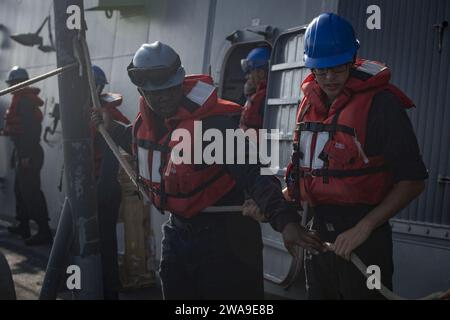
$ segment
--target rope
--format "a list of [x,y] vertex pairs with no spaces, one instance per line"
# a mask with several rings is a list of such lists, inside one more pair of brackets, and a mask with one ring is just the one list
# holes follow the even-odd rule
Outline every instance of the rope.
[[[145,188],[139,180],[137,175],[130,165],[125,159],[121,157],[118,147],[105,128],[103,124],[99,124],[97,129],[103,137],[106,142],[116,158],[131,180],[146,201],[151,202],[147,194],[144,190]],[[81,46],[81,50],[75,45],[75,50],[79,50],[77,54],[82,56],[84,59],[84,67],[87,75],[90,92],[93,103],[95,109],[100,110],[101,106],[98,95],[96,91],[95,80],[92,70],[91,62],[89,52],[85,38],[79,33],[79,43]]]
[[[367,278],[370,276],[367,273],[367,267],[362,261],[355,253],[351,253],[350,260],[361,273]],[[386,299],[391,300],[409,300],[396,294],[389,289],[381,283],[379,291]],[[439,299],[443,294],[443,292],[436,292],[415,300],[432,300]],[[334,252],[334,244],[326,242],[325,245],[328,250]]]

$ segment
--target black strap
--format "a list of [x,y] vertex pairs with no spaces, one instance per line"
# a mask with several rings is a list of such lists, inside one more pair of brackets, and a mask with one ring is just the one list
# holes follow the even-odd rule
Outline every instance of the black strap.
[[[139,128],[142,123],[142,115],[139,114],[137,119],[135,123],[132,128],[132,146],[133,150],[132,151],[134,154],[133,160],[135,161],[136,165],[137,174],[137,178],[138,180],[142,180],[142,179],[140,175],[140,168],[138,152],[137,143],[137,133]],[[147,185],[145,183],[141,183],[142,187],[143,186]],[[138,194],[139,196],[139,191]]]
[[[333,117],[332,124],[331,123],[332,129],[332,130],[330,133],[330,141],[334,136],[335,134],[338,130],[338,120],[341,113],[342,109],[341,109],[337,111]],[[353,134],[355,134],[355,130],[353,128],[347,127],[343,125],[341,125],[342,127],[347,128],[351,130],[352,130]],[[343,129],[346,130],[348,129]]]
[[165,195],[168,197],[185,199],[183,198],[189,198],[198,193],[209,187],[212,184],[226,174],[226,172],[224,168],[223,170],[221,170],[215,175],[210,179],[203,184],[199,186],[193,190],[187,193],[167,194]]
[[[331,125],[331,129],[332,129],[329,133],[329,140],[332,140],[337,131],[338,124],[338,120],[341,113],[342,109],[341,109],[337,111],[333,117]],[[322,152],[322,159],[324,163],[323,169],[327,170],[329,166],[329,156],[323,150]],[[329,181],[329,176],[324,174],[323,179],[323,183],[328,185]]]
[[[323,170],[328,170],[329,164],[329,160],[328,155],[322,152],[323,159],[322,159],[324,163],[323,168]],[[329,176],[327,175],[323,175],[323,182],[324,184],[328,184],[329,182]]]
[[354,137],[356,136],[355,129],[344,125],[336,124],[325,124],[318,122],[300,122],[302,123],[297,123],[297,125],[296,130],[301,131],[308,131],[317,133],[320,132],[335,132],[339,131],[345,133]]
[[162,153],[170,153],[171,150],[170,149],[167,145],[161,145],[154,142],[148,140],[138,139],[137,140],[137,145],[142,148],[149,150],[152,150],[159,151]]
[[353,177],[362,176],[370,174],[373,174],[381,172],[388,171],[389,169],[385,164],[384,166],[370,167],[360,169],[350,170],[340,170],[318,169],[313,170],[310,172],[302,171],[301,176],[304,177],[308,176],[319,177],[334,177],[338,178]]
[[200,105],[194,102],[185,96],[183,96],[182,103],[185,109],[189,111],[190,113],[194,113],[195,111],[201,107]]
[[[164,173],[163,171],[167,163],[167,158],[169,158],[165,155],[161,157],[161,161],[159,171],[161,177],[160,190],[160,203],[161,207],[160,210],[163,215],[164,213],[164,209],[166,205],[167,199],[167,195],[165,189],[165,184]],[[168,134],[166,139],[163,144],[162,147],[163,150],[168,150],[170,151],[165,153],[167,153],[171,152],[168,146],[171,140],[171,136],[173,132],[181,122],[182,121],[179,121],[175,123],[175,124],[172,128]]]
[[[301,176],[300,163],[300,159],[304,158],[303,152],[301,152],[300,147],[301,135],[301,131],[297,125],[296,129],[298,136],[298,141],[293,143],[293,152],[292,156],[293,170],[293,179],[295,180],[290,183],[294,183],[294,198],[299,201],[295,201],[300,204],[301,199],[300,180]],[[301,112],[299,118],[300,123],[306,115],[309,110],[310,110],[311,106],[309,102]]]

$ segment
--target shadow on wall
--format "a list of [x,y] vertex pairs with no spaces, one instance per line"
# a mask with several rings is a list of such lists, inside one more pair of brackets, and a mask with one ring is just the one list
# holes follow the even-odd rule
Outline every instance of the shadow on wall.
[[0,101],[0,129],[1,131],[4,127],[4,116],[6,112],[7,107],[6,103],[5,105],[1,99]]

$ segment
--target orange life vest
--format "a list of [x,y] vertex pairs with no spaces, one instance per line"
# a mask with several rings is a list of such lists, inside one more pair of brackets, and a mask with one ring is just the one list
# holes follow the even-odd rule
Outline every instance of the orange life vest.
[[244,106],[241,116],[240,123],[240,127],[244,130],[249,129],[247,128],[261,129],[263,125],[263,118],[262,114],[265,100],[266,96],[267,82],[262,80],[258,85],[256,92],[247,100]]
[[11,94],[13,95],[12,100],[9,108],[8,108],[4,117],[5,122],[4,133],[6,135],[21,135],[24,131],[22,120],[20,115],[18,114],[17,107],[21,99],[27,98],[29,102],[28,108],[30,108],[30,112],[33,112],[35,118],[37,122],[42,122],[43,118],[43,115],[39,107],[45,103],[39,97],[40,89],[33,87],[26,87]]
[[213,205],[236,186],[234,179],[227,173],[222,165],[215,164],[206,166],[195,166],[191,158],[191,164],[185,163],[175,164],[171,157],[171,151],[181,141],[172,141],[171,136],[175,129],[185,129],[191,134],[191,150],[194,150],[194,122],[216,115],[239,114],[241,110],[240,106],[228,101],[218,99],[216,89],[212,84],[211,77],[204,75],[195,75],[186,77],[183,86],[185,98],[174,117],[164,120],[168,132],[160,138],[156,138],[155,125],[155,116],[141,96],[139,106],[140,110],[133,129],[134,133],[134,149],[138,159],[138,165],[140,178],[148,187],[149,196],[156,207],[162,211],[166,210],[177,215],[187,218],[191,218],[206,208]]
[[375,205],[381,202],[393,186],[392,175],[386,165],[385,160],[382,156],[368,157],[363,153],[366,140],[368,116],[374,96],[384,90],[392,91],[401,101],[405,108],[414,107],[413,102],[397,88],[389,83],[390,77],[390,70],[385,66],[377,62],[358,59],[355,66],[356,70],[352,74],[341,92],[329,109],[324,104],[322,97],[323,93],[311,73],[301,85],[304,95],[297,114],[297,125],[294,137],[294,151],[291,164],[288,169],[287,179],[289,195],[298,200],[307,201],[312,205],[324,204],[345,205],[367,204]]

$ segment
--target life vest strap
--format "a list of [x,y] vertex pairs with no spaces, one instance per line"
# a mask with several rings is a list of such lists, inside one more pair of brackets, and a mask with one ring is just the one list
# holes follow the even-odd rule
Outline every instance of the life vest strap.
[[340,178],[351,177],[355,177],[387,171],[389,170],[388,166],[384,165],[383,166],[369,167],[360,169],[350,170],[337,170],[321,169],[317,169],[310,171],[301,171],[301,177],[306,177],[310,176],[315,177],[333,177]]
[[242,212],[243,208],[242,206],[237,205],[235,206],[214,206],[208,207],[202,210],[201,211],[201,212],[206,213],[235,213]]
[[148,150],[152,150],[159,151],[162,153],[170,153],[170,151],[171,151],[169,147],[165,145],[161,145],[148,140],[138,139],[137,140],[137,145],[142,148]]
[[338,124],[325,124],[318,122],[300,122],[302,123],[297,123],[296,131],[308,131],[316,133],[321,132],[329,132],[333,133],[337,131],[340,131],[347,134],[352,136],[355,137],[356,135],[355,129],[344,125]]
[[226,174],[226,170],[220,170],[217,174],[210,179],[208,180],[191,191],[187,193],[182,193],[174,194],[166,193],[166,196],[172,198],[178,198],[182,199],[185,198],[189,198],[209,187],[209,186],[222,177]]

